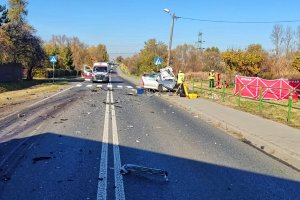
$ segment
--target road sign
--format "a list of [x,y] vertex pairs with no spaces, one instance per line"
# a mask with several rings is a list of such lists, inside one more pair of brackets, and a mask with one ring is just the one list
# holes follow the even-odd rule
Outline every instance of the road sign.
[[160,57],[156,57],[154,60],[154,64],[157,65],[161,65],[163,61],[164,60]]
[[57,62],[57,56],[50,56],[50,62],[55,63]]

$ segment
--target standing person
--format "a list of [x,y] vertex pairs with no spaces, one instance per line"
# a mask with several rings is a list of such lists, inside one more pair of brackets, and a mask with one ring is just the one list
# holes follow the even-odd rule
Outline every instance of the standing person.
[[183,84],[185,80],[185,75],[180,69],[179,72],[177,76],[177,87],[181,87],[176,91],[178,91],[181,97],[185,97],[184,87]]
[[179,72],[177,76],[177,85],[179,85],[183,83],[185,79],[185,75],[180,69]]
[[212,88],[214,87],[215,74],[214,70],[211,70],[209,73],[209,87]]

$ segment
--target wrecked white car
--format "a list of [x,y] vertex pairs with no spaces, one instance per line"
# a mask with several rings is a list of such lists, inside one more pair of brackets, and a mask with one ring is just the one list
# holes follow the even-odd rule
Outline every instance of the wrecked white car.
[[145,89],[149,89],[157,91],[165,91],[169,90],[170,91],[174,90],[177,81],[175,76],[171,67],[165,67],[167,68],[163,68],[158,72],[154,73],[144,74],[142,77],[142,87]]

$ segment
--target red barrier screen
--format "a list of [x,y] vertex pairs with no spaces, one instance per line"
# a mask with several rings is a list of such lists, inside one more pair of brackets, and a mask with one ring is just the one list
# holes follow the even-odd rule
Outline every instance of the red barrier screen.
[[282,79],[268,80],[257,77],[252,77],[238,76],[238,74],[235,78],[235,89],[234,93],[235,95],[239,95],[239,89],[240,91],[240,95],[244,97],[252,98],[257,99],[260,97],[260,88],[262,88],[262,98],[265,99],[272,99],[277,100],[288,99],[290,91],[292,91],[292,95],[293,99],[295,99],[300,98],[300,79],[290,80],[286,79]]

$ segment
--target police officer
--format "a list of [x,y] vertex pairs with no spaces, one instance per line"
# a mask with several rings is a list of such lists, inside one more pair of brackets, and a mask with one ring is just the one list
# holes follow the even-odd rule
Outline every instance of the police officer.
[[209,87],[211,88],[215,87],[214,86],[215,75],[214,70],[211,70],[209,73]]

